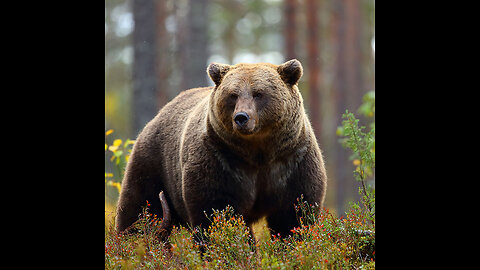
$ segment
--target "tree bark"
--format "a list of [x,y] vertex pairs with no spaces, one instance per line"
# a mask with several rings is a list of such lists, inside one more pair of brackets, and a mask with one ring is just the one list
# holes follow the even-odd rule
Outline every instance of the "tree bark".
[[156,19],[156,56],[155,61],[156,71],[157,93],[157,106],[160,108],[168,102],[168,72],[169,68],[168,45],[169,42],[165,25],[165,20],[167,16],[167,12],[164,0],[156,0],[156,10],[157,14]]
[[156,100],[156,91],[157,87],[155,67],[156,50],[155,30],[156,18],[155,5],[155,1],[147,0],[132,0],[132,11],[135,24],[133,32],[133,49],[134,53],[133,66],[133,90],[132,101],[133,123],[132,127],[134,135],[138,134],[148,121],[154,117],[158,109],[156,102],[151,100]]
[[319,37],[318,33],[319,27],[317,12],[318,12],[318,0],[307,0],[306,3],[307,29],[307,53],[308,55],[307,60],[309,76],[309,110],[310,118],[317,140],[320,140],[322,128],[322,124],[320,112],[321,92],[320,94],[321,82],[321,61],[319,51]]
[[188,65],[184,65],[183,74],[184,89],[207,86],[208,82],[206,73],[208,53],[207,47],[208,39],[207,35],[208,25],[208,21],[207,10],[208,0],[191,0],[186,18],[187,22],[187,35],[185,47],[187,59],[189,60]]
[[[342,118],[342,114],[345,113],[346,105],[346,82],[345,39],[345,5],[344,0],[335,0],[333,3],[333,14],[332,19],[333,33],[334,35],[332,40],[335,51],[335,59],[334,86],[334,90],[333,92],[335,107],[336,126],[341,126]],[[340,142],[335,145],[334,157],[335,161],[334,177],[337,209],[339,215],[341,215],[345,212],[346,186],[348,174],[351,174],[351,170],[347,170],[345,165],[348,161],[348,156],[345,149],[341,146]]]
[[297,6],[296,0],[284,0],[284,13],[285,21],[284,30],[286,59],[284,60],[287,61],[296,58],[295,47],[297,42],[296,27],[296,4]]

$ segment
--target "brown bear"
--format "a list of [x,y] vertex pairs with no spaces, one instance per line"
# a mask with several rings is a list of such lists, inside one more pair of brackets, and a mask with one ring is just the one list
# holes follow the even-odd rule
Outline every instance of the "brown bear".
[[[215,63],[210,64],[207,71],[215,86],[186,90],[162,108],[153,120],[149,122],[138,136],[127,165],[117,208],[116,225],[118,231],[123,231],[136,221],[147,200],[151,204],[150,211],[162,217],[162,207],[167,209],[169,222],[205,227],[209,225],[208,215],[215,209],[223,209],[228,205],[232,206],[236,213],[243,215],[245,221],[248,226],[265,216],[271,230],[282,235],[288,235],[293,226],[299,226],[293,204],[302,194],[307,202],[321,206],[325,196],[327,181],[323,158],[310,123],[304,110],[303,103],[297,84],[303,73],[301,63],[294,59],[279,65],[265,63],[228,65]],[[157,199],[162,190],[163,201]]]

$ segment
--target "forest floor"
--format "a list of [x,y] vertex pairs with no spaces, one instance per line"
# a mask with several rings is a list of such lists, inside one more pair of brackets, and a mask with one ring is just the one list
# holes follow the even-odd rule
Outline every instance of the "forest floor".
[[[214,213],[210,218],[212,222],[210,227],[202,231],[197,228],[174,227],[166,243],[159,241],[157,235],[161,220],[148,213],[148,207],[144,208],[143,214],[136,227],[140,233],[125,235],[118,234],[114,229],[114,209],[106,204],[105,215],[105,269],[255,269],[375,269],[375,231],[374,220],[368,218],[367,212],[354,204],[344,216],[337,217],[327,209],[317,209],[299,200],[296,208],[300,223],[299,227],[293,228],[291,236],[282,238],[276,235],[271,235],[264,219],[253,226],[256,241],[252,241],[250,232],[242,217],[235,214],[230,207]],[[194,235],[200,236],[205,244],[202,252],[200,245],[194,239]]]

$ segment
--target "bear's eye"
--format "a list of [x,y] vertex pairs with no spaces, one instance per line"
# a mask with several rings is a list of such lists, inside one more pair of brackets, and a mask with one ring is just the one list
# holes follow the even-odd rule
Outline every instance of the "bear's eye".
[[263,95],[262,94],[257,92],[258,93],[254,93],[253,96],[253,97],[259,99],[260,97],[261,99]]
[[239,97],[238,96],[237,94],[233,94],[233,93],[229,95],[229,99],[231,100],[235,100]]

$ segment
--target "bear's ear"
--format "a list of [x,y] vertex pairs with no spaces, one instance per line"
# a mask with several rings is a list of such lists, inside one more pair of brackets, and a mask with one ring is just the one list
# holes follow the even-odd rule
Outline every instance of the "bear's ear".
[[231,66],[226,64],[212,63],[208,66],[207,71],[210,77],[217,87],[221,82],[222,80],[225,75],[229,70]]
[[284,82],[288,84],[293,85],[297,84],[303,73],[303,69],[301,63],[296,59],[292,59],[278,66],[277,70],[280,75],[280,76]]

